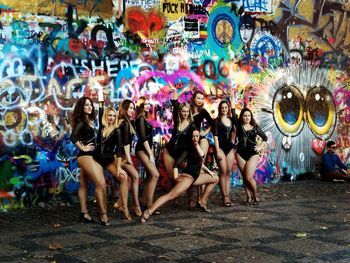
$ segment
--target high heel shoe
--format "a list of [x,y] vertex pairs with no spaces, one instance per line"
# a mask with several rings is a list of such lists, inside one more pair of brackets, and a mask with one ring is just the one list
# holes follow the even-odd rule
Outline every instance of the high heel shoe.
[[210,213],[212,211],[205,205],[200,204],[202,203],[197,202],[196,205],[196,207],[200,209],[202,212],[206,212]]
[[[89,216],[89,214],[87,213],[80,212],[79,217],[80,224],[81,223],[95,223],[96,221]],[[90,217],[86,217],[87,216],[88,216]]]
[[256,197],[254,197],[251,203],[251,204],[255,206],[260,204],[260,202],[258,198]]
[[247,197],[246,204],[247,206],[251,206],[253,202],[251,197]]
[[127,207],[124,207],[120,210],[119,210],[123,215],[123,219],[127,221],[131,221],[132,218],[131,217],[129,213],[129,211]]
[[[231,202],[230,197],[228,194],[227,196],[223,196],[222,198],[223,204],[225,207],[229,207],[235,205]],[[228,202],[227,200],[228,198]]]
[[109,226],[110,224],[110,223],[107,218],[106,222],[105,220],[104,222],[101,218],[103,215],[106,215],[106,213],[101,213],[103,214],[100,214],[100,224],[103,226]]
[[140,207],[133,207],[133,211],[136,216],[141,217],[143,215],[142,211]]
[[150,210],[145,210],[142,215],[141,218],[140,222],[142,223],[146,223],[149,219],[151,215],[149,211]]

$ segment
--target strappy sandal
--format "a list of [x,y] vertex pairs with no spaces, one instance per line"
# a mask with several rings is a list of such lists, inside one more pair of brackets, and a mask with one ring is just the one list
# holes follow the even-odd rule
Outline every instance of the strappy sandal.
[[253,202],[252,198],[251,197],[247,197],[246,204],[247,206],[251,206]]
[[94,223],[97,222],[93,219],[91,217],[88,213],[89,212],[80,212],[79,217],[80,224],[81,223]]
[[260,204],[259,198],[258,200],[255,196],[254,199],[253,199],[251,204],[255,206]]
[[129,211],[127,207],[123,207],[123,208],[119,210],[123,215],[123,219],[127,221],[131,221],[132,218],[131,217],[129,213]]
[[146,223],[149,219],[151,215],[149,211],[150,210],[145,210],[142,215],[141,218],[140,222],[142,223]]
[[133,207],[133,211],[136,216],[141,217],[143,213],[142,212],[141,207]]
[[109,226],[110,225],[110,221],[109,223],[108,218],[106,221],[102,221],[101,216],[106,215],[106,213],[102,213],[102,215],[101,213],[99,217],[100,219],[100,224],[103,226]]
[[197,202],[196,205],[197,209],[198,207],[202,212],[206,212],[209,213],[212,211],[205,205],[200,204],[202,203]]
[[[231,201],[229,196],[228,195],[223,197],[222,198],[223,204],[226,208],[227,207],[233,206],[233,203]],[[228,200],[230,201],[225,201],[226,198],[230,199]]]

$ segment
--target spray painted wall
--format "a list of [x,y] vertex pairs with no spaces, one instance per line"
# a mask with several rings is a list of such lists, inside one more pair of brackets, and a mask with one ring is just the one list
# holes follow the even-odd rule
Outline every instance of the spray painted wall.
[[[333,138],[343,147],[340,153],[342,160],[349,163],[350,147],[350,83],[349,79],[350,27],[350,3],[346,0],[297,1],[228,0],[224,1],[110,0],[55,0],[18,1],[3,0],[0,6],[0,208],[11,208],[29,206],[63,193],[75,193],[79,186],[79,171],[76,160],[77,150],[69,140],[70,130],[69,118],[76,99],[84,94],[97,99],[98,88],[102,85],[107,105],[117,106],[124,97],[136,101],[139,96],[147,94],[151,97],[153,124],[156,128],[154,143],[157,154],[171,136],[172,120],[167,83],[172,83],[179,91],[187,86],[203,90],[206,95],[206,107],[216,118],[218,102],[235,92],[237,112],[245,105],[252,110],[269,139],[269,148],[261,157],[256,176],[259,183],[274,183],[285,177],[297,179],[300,174],[315,171],[326,140]],[[160,157],[159,167],[162,174],[160,185],[167,186],[167,178]],[[235,186],[242,183],[236,167],[231,180]],[[180,101],[189,101],[191,92],[183,94]],[[212,155],[208,155],[208,163],[215,167]]]

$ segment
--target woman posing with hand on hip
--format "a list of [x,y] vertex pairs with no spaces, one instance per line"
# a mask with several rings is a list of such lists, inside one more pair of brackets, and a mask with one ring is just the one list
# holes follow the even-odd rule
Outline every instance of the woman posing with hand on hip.
[[[198,143],[199,139],[199,131],[195,129],[192,133],[192,141],[181,155],[176,161],[173,173],[176,184],[171,190],[170,192],[158,198],[151,207],[144,211],[141,220],[144,224],[156,210],[165,203],[178,197],[192,185],[198,186],[201,185],[205,185],[204,191],[196,205],[197,208],[204,212],[211,212],[207,206],[208,199],[210,194],[215,187],[219,180],[218,176],[207,168],[203,163],[204,154]],[[178,175],[178,167],[186,158],[187,164],[182,174]]]
[[214,151],[217,163],[219,167],[220,175],[220,188],[222,196],[223,203],[225,207],[229,207],[233,205],[230,198],[230,178],[233,168],[234,157],[235,143],[235,131],[231,115],[229,101],[223,100],[219,103],[218,110],[218,116],[214,123],[213,131],[215,151]]
[[99,101],[99,129],[97,139],[97,149],[95,158],[102,168],[107,170],[120,182],[119,191],[120,200],[122,205],[120,209],[124,216],[127,221],[130,221],[131,219],[128,208],[128,176],[125,171],[121,167],[121,146],[122,148],[120,131],[117,127],[117,111],[112,107],[107,107],[105,110],[103,106],[103,101]]
[[78,192],[80,203],[81,211],[79,216],[80,222],[95,222],[88,213],[87,204],[87,192],[89,180],[92,180],[95,186],[95,195],[100,213],[100,221],[102,225],[109,225],[107,215],[106,192],[106,185],[103,170],[99,164],[94,159],[96,143],[95,129],[94,122],[96,117],[96,113],[94,109],[92,100],[87,97],[82,97],[77,102],[73,111],[71,119],[71,124],[73,129],[70,138],[71,140],[80,151],[77,158],[80,169],[80,178],[79,176],[80,186]]
[[[142,212],[140,206],[138,194],[139,190],[139,176],[137,171],[133,163],[131,156],[131,151],[132,141],[134,136],[136,132],[131,122],[132,117],[135,110],[135,105],[130,99],[126,99],[121,102],[119,109],[118,124],[121,134],[122,141],[123,147],[124,157],[121,166],[123,170],[125,170],[131,179],[131,192],[134,206],[133,207],[134,212],[137,216],[141,216]],[[119,209],[120,205],[119,201],[113,206],[117,209]]]
[[135,119],[136,132],[138,136],[138,141],[136,147],[136,155],[144,167],[147,173],[147,177],[145,181],[142,196],[142,201],[146,204],[144,205],[148,207],[152,206],[153,202],[154,193],[156,188],[159,176],[159,173],[155,165],[155,159],[153,153],[153,128],[151,124],[147,121],[150,111],[151,105],[149,99],[144,97],[140,97],[137,103],[136,112],[136,121]]
[[[236,153],[236,157],[237,163],[242,175],[243,179],[244,187],[247,199],[246,200],[247,205],[259,205],[259,199],[257,196],[257,185],[254,176],[257,166],[259,159],[259,153],[263,151],[267,146],[267,137],[266,135],[257,124],[253,117],[251,110],[247,108],[243,108],[238,119],[237,118],[235,112],[233,95],[231,95],[232,109],[233,120],[237,130],[238,144]],[[258,144],[260,137],[262,140],[262,142]]]

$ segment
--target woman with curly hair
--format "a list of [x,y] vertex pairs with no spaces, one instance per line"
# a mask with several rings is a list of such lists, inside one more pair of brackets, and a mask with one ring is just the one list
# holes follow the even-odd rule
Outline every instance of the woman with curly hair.
[[95,128],[94,123],[96,116],[92,99],[87,97],[81,97],[77,102],[73,111],[71,119],[72,131],[70,139],[79,150],[78,156],[77,158],[80,169],[80,186],[78,192],[81,210],[79,217],[81,223],[84,222],[90,223],[94,221],[88,213],[87,204],[87,192],[89,180],[93,180],[95,187],[95,195],[100,212],[100,220],[101,224],[106,226],[109,225],[107,214],[106,193],[106,185],[103,170],[94,159],[96,144]]

